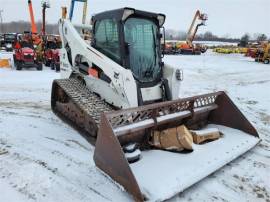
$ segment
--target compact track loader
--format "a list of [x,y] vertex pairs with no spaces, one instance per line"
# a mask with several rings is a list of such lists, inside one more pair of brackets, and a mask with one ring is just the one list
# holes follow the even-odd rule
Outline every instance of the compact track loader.
[[[62,45],[60,63],[62,79],[54,80],[52,87],[51,107],[54,113],[77,129],[95,146],[94,159],[96,165],[104,174],[108,175],[134,197],[136,201],[150,200],[161,201],[171,197],[199,181],[253,147],[259,142],[259,136],[255,129],[224,92],[218,92],[181,99],[178,98],[182,74],[181,70],[162,63],[161,40],[162,36],[161,29],[165,20],[165,15],[136,10],[131,8],[123,8],[96,14],[92,19],[92,26],[82,25],[73,25],[69,20],[62,18],[59,22],[59,29],[62,41]],[[190,135],[185,139],[176,131],[181,130],[186,133],[215,127],[222,135],[219,139],[203,144],[191,144]],[[150,143],[153,134],[160,140],[159,149]],[[88,28],[92,30],[91,42],[85,39],[84,34]],[[175,146],[179,150],[179,145],[190,150],[182,152],[171,152]],[[164,135],[170,133],[175,130],[174,141]],[[164,142],[169,146],[163,149]]]

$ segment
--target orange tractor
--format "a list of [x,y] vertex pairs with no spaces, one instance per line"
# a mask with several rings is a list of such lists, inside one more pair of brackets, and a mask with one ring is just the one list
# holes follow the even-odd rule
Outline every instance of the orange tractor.
[[[198,10],[197,10],[194,17],[190,27],[187,34],[186,40],[187,41],[182,43],[180,42],[176,47],[179,53],[184,54],[200,54],[206,52],[207,49],[206,46],[205,46],[198,44],[193,44],[193,41],[200,26],[205,26],[206,19],[207,21],[208,19],[207,14],[203,13],[202,13]],[[195,28],[195,23],[198,19],[199,20],[199,24],[198,22]]]
[[167,42],[163,42],[165,43],[161,45],[165,46],[163,48],[163,53],[166,54],[170,55],[175,54],[177,54],[178,53],[176,47],[177,42],[175,41],[165,41]]

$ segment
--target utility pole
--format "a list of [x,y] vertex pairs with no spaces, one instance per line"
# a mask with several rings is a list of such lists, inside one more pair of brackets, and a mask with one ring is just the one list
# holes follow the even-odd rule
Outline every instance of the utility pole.
[[3,33],[4,29],[3,31],[3,20],[2,13],[4,12],[1,8],[0,13],[0,24],[1,32],[0,33]]
[[49,1],[47,1],[43,0],[42,3],[42,30],[41,32],[42,36],[45,36],[46,30],[46,9],[51,7],[50,6],[50,5]]

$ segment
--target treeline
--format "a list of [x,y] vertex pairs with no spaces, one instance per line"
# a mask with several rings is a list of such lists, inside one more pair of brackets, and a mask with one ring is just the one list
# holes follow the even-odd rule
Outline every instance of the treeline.
[[228,42],[237,43],[241,40],[238,38],[232,38],[227,36],[225,37],[220,37],[216,35],[212,34],[212,32],[208,31],[206,32],[205,33],[196,35],[195,40],[200,41],[215,41]]
[[[251,38],[251,35],[247,33],[246,33],[240,38],[233,38],[228,36],[220,37],[216,35],[209,31],[206,31],[208,32],[198,34],[196,35],[194,40],[199,41],[214,41],[229,42],[233,42],[238,43],[242,41],[263,41],[270,40],[265,34],[259,33],[254,34]],[[167,40],[186,40],[187,34],[186,32],[173,30],[171,29],[167,29],[165,34]]]
[[[255,34],[251,37],[248,33],[244,34],[241,38],[233,38],[228,36],[222,37],[220,37],[216,35],[209,31],[206,31],[208,32],[198,34],[196,35],[195,40],[200,41],[214,41],[231,42],[235,42],[237,43],[243,41],[261,41],[270,40],[265,34],[261,34],[259,33]],[[29,31],[31,30],[31,26],[29,22],[25,21],[16,21],[18,22],[13,22],[3,23],[0,27],[0,33],[11,33],[9,32],[21,33],[25,31]],[[183,31],[178,31],[171,29],[166,29],[166,40],[185,40],[187,35],[187,33]],[[50,34],[58,34],[58,28],[57,24],[46,24],[46,32]],[[41,30],[41,24],[40,20],[37,24],[37,26],[40,33]]]
[[[194,40],[199,41],[214,41],[235,42],[239,42],[240,39],[236,38],[224,37],[218,37],[218,36],[213,34],[212,32],[208,31],[207,32],[198,34],[196,35]],[[169,40],[186,40],[187,34],[186,32],[173,30],[171,29],[167,29],[165,35],[166,33],[166,39]]]
[[[25,31],[31,31],[31,25],[29,22],[25,21],[15,21],[17,22],[13,22],[3,23],[0,27],[0,32],[3,33],[22,33]],[[50,34],[58,34],[58,28],[57,24],[46,24],[46,32]],[[39,32],[41,32],[42,23],[40,21],[36,23],[37,27]]]

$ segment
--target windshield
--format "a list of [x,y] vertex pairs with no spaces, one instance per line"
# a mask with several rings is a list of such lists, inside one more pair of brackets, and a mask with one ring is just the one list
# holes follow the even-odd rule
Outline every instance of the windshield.
[[20,43],[22,48],[29,48],[33,49],[33,44],[27,41],[21,41],[21,43]]
[[7,34],[5,36],[4,34],[5,40],[15,40],[16,36],[15,38],[15,35]]
[[48,41],[46,45],[46,48],[51,49],[57,49],[57,43],[52,41]]
[[158,51],[159,47],[157,45],[157,36],[158,28],[156,24],[150,20],[138,18],[129,18],[125,23],[124,28],[126,45],[129,46],[129,54],[130,68],[134,75],[136,79],[137,79],[141,82],[150,82],[155,81],[159,77],[160,73],[160,67],[159,62]]
[[101,52],[116,62],[120,64],[121,58],[119,42],[119,35],[117,21],[114,19],[102,19],[104,20],[97,21],[95,27],[95,47]]
[[62,45],[62,43],[60,42],[56,42],[56,49],[61,49]]

